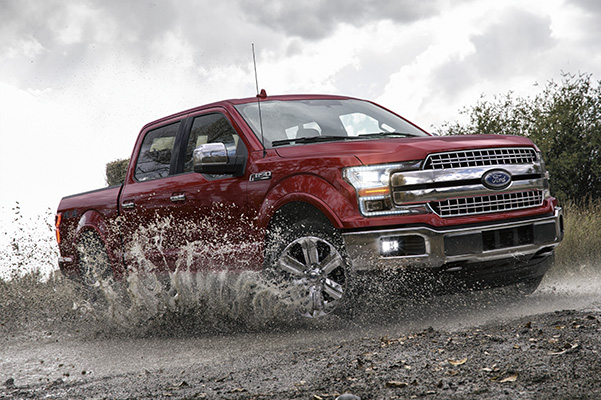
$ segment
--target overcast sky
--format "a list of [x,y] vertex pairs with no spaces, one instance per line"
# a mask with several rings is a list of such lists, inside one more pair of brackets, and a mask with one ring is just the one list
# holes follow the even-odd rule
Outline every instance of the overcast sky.
[[560,80],[562,71],[592,73],[594,81],[601,79],[601,2],[593,0],[431,0],[286,0],[233,0],[132,1],[0,0],[0,210],[6,218],[16,201],[35,210],[55,209],[62,196],[104,186],[105,163],[129,156],[142,124],[180,110],[222,99],[254,96],[255,90],[251,43],[256,45],[259,85],[270,94],[299,93],[342,94],[371,99],[398,112],[428,130],[458,118],[460,108],[474,104],[481,94],[491,95],[513,91],[522,96],[535,93],[550,79]]

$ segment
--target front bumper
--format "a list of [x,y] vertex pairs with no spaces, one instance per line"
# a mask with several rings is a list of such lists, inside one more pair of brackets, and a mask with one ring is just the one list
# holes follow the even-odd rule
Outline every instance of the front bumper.
[[342,234],[347,254],[355,271],[374,271],[392,269],[412,269],[416,267],[438,270],[460,270],[471,264],[480,264],[507,259],[513,263],[527,263],[535,256],[539,257],[552,254],[553,250],[563,239],[563,210],[557,206],[552,215],[530,219],[448,229],[437,229],[429,227],[415,227],[359,232],[347,232]]

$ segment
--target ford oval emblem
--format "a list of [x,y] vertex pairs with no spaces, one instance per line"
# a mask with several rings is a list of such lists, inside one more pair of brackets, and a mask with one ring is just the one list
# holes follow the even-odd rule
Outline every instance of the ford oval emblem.
[[507,187],[511,184],[512,177],[507,171],[501,170],[492,170],[485,173],[482,177],[482,181],[483,185],[490,189],[497,190],[503,189]]

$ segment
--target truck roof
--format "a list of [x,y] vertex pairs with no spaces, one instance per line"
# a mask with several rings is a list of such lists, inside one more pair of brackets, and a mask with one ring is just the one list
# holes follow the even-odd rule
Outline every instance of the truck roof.
[[[145,124],[142,130],[149,126],[163,121],[172,119],[209,108],[220,107],[224,107],[228,108],[227,105],[234,106],[240,104],[250,103],[258,101],[258,96],[253,97],[223,100],[206,104],[181,111],[158,119]],[[352,97],[337,95],[311,94],[287,94],[285,95],[278,95],[262,97],[261,96],[260,101],[281,100],[279,101],[294,100],[307,100],[330,99],[355,99]]]

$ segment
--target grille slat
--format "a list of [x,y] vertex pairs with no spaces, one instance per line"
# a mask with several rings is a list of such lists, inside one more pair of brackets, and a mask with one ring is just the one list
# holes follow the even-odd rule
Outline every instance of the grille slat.
[[423,169],[440,169],[459,168],[483,166],[514,164],[531,164],[537,161],[537,156],[535,150],[531,148],[498,148],[494,149],[484,149],[433,154],[429,155]]
[[530,191],[496,194],[490,195],[443,200],[430,203],[432,208],[437,214],[443,217],[460,216],[515,210],[540,206],[543,201],[543,192],[536,190]]

